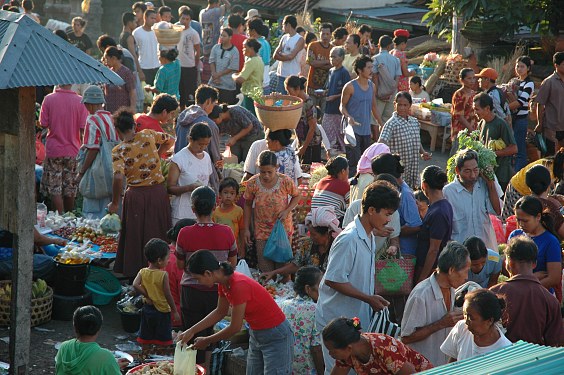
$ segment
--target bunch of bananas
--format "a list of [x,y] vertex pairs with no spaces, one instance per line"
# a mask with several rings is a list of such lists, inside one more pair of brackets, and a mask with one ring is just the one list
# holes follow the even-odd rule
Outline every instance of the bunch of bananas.
[[[34,299],[43,297],[47,293],[48,289],[47,283],[43,279],[39,279],[32,284],[32,298]],[[6,283],[0,286],[0,300],[10,300],[12,291],[12,283]]]
[[488,148],[494,151],[501,150],[505,149],[507,147],[505,142],[501,139],[496,139],[498,140],[490,140],[488,143]]

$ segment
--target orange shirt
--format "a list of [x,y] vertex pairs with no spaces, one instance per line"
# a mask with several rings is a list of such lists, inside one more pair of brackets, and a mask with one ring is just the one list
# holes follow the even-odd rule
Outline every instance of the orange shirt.
[[[308,64],[313,61],[320,60],[325,60],[329,63],[330,55],[330,51],[333,46],[330,43],[328,47],[325,47],[318,41],[309,44],[307,52],[307,60]],[[319,68],[314,68],[312,65],[308,74],[308,89],[320,89],[324,87],[327,80],[329,71],[329,67],[325,69]]]

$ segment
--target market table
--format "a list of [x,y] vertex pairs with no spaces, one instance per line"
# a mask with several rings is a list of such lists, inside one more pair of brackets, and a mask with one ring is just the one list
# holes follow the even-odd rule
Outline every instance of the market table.
[[443,126],[436,124],[431,121],[426,120],[418,119],[421,129],[428,132],[430,136],[431,140],[430,145],[430,151],[434,153],[436,146],[437,138],[442,128],[442,143],[441,152],[444,153],[446,149],[446,142],[450,136],[450,132],[451,126]]

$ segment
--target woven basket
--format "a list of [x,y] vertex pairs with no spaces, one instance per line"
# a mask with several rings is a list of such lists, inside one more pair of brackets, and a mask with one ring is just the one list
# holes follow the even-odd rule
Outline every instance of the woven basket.
[[468,60],[461,60],[463,61],[451,62],[447,62],[443,75],[441,75],[440,79],[450,84],[459,85],[459,74],[462,69],[468,66]]
[[409,295],[413,287],[413,281],[416,259],[415,257],[407,257],[402,259],[382,259],[376,261],[375,288],[377,293],[382,295]]
[[[53,291],[51,287],[48,287],[46,295],[39,298],[32,299],[31,304],[31,327],[37,326],[50,321],[51,319],[53,299]],[[10,326],[10,320],[11,310],[10,306],[11,302],[9,299],[0,299],[0,326]],[[11,281],[0,281],[0,286],[2,287],[7,284],[11,284]]]
[[185,27],[177,25],[173,25],[173,29],[153,29],[157,38],[158,43],[162,45],[172,46],[176,46],[180,42],[181,34]]
[[[275,94],[262,97],[264,100],[264,104],[254,103],[256,115],[265,128],[269,128],[272,131],[284,129],[295,129],[297,126],[302,114],[303,100],[295,96]],[[274,106],[278,102],[282,101],[282,106]]]

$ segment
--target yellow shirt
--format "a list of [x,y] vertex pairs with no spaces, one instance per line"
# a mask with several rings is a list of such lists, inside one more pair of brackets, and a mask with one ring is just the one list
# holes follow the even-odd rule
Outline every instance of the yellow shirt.
[[212,214],[212,219],[215,223],[229,226],[232,230],[235,237],[237,240],[239,237],[239,233],[240,229],[243,225],[243,209],[235,204],[230,210],[226,211],[222,210],[219,206],[216,208]]
[[241,92],[247,96],[254,88],[258,88],[262,90],[263,85],[264,71],[264,64],[262,60],[259,56],[255,56],[246,60],[242,70],[239,75],[245,79],[241,87]]
[[361,54],[354,55],[356,56],[351,56],[350,54],[346,54],[343,61],[343,65],[347,70],[351,76],[352,77],[353,75],[356,76],[356,72],[355,72],[353,67],[353,63],[360,55]]
[[171,309],[165,297],[163,284],[166,273],[165,270],[144,268],[139,271],[141,276],[141,284],[146,290],[149,297],[152,301],[155,308],[159,311],[165,313],[171,312]]
[[527,196],[532,194],[529,188],[526,183],[525,175],[527,171],[536,165],[543,165],[548,168],[549,172],[550,172],[551,180],[554,180],[553,172],[551,163],[549,166],[550,161],[546,159],[540,159],[530,163],[523,168],[512,177],[510,181],[511,184],[516,191],[523,196]]

